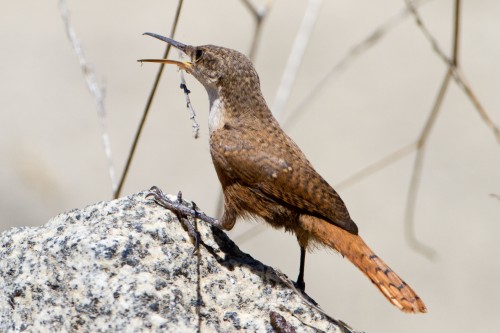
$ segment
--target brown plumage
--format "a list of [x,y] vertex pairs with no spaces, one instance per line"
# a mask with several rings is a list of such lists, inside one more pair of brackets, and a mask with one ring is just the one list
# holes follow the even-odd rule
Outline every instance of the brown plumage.
[[296,144],[283,131],[269,109],[262,95],[258,76],[252,64],[245,55],[233,50],[210,45],[196,47],[183,44],[158,35],[146,33],[169,43],[191,57],[191,62],[180,62],[168,60],[141,60],[175,64],[190,73],[205,86],[210,100],[209,126],[210,132],[210,149],[214,165],[224,192],[224,214],[217,224],[221,229],[230,230],[238,217],[245,216],[260,217],[276,228],[282,228],[295,233],[302,249],[301,266],[298,285],[303,288],[303,265],[305,250],[312,241],[329,247],[337,251],[359,268],[377,287],[391,303],[406,312],[426,312],[425,305],[411,288],[403,281],[379,258],[375,255],[358,234],[358,228],[351,218],[344,203],[337,193],[316,171]]

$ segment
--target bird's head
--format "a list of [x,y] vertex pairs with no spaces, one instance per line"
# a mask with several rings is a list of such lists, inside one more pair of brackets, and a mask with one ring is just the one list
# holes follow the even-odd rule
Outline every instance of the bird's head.
[[166,59],[143,59],[138,62],[152,62],[177,65],[180,68],[193,75],[198,81],[204,85],[207,90],[218,90],[222,87],[227,87],[227,89],[260,89],[258,76],[251,62],[246,56],[239,52],[231,49],[212,45],[194,46],[184,44],[169,38],[152,33],[144,33],[161,40],[180,50],[190,58],[190,61],[178,61]]

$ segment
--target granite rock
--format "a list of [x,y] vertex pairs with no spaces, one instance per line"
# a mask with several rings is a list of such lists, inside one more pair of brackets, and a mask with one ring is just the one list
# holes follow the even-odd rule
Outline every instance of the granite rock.
[[278,327],[271,325],[271,312],[284,320],[291,332],[350,332],[348,328],[326,315],[292,287],[286,276],[243,253],[225,234],[201,221],[196,223],[203,242],[198,254],[193,254],[193,243],[175,215],[145,198],[146,191],[113,201],[100,203],[58,215],[42,226],[14,228],[0,234],[0,332],[233,332],[237,331],[262,332],[281,332]]

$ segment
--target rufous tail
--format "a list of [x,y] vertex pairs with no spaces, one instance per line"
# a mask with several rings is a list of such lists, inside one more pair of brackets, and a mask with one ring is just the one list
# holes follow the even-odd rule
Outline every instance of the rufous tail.
[[425,305],[418,295],[367,246],[360,236],[352,234],[334,225],[320,219],[310,216],[302,216],[301,221],[302,227],[311,233],[313,237],[322,243],[336,250],[350,261],[364,273],[375,285],[390,302],[404,312],[413,313],[423,313],[427,312]]

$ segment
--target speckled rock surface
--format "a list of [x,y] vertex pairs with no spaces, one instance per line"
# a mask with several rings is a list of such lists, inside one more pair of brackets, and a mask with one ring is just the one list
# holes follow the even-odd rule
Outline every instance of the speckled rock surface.
[[261,332],[275,332],[269,317],[271,311],[278,313],[298,332],[343,332],[347,330],[303,300],[276,271],[241,252],[222,232],[212,229],[203,222],[197,222],[203,242],[199,255],[193,255],[193,243],[176,218],[168,211],[156,205],[142,193],[109,202],[103,202],[56,216],[43,226],[32,228],[15,228],[0,234],[0,332],[233,332],[238,331]]

